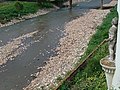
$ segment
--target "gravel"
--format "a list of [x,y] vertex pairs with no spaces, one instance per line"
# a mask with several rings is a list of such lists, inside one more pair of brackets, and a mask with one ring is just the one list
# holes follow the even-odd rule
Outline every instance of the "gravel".
[[50,57],[48,61],[47,60],[46,65],[40,68],[42,70],[39,72],[37,72],[37,78],[32,81],[31,82],[24,90],[50,90],[50,87],[56,86],[58,85],[57,82],[58,77],[60,77],[64,78],[67,73],[68,72],[72,70],[73,70],[74,66],[78,61],[85,51],[87,47],[87,45],[92,36],[96,31],[96,27],[101,24],[103,19],[109,12],[109,10],[99,10],[91,9],[88,13],[84,13],[84,15],[72,21],[71,21],[65,25],[65,35],[64,37],[60,39],[60,46],[56,48],[57,54],[56,56],[52,57]]

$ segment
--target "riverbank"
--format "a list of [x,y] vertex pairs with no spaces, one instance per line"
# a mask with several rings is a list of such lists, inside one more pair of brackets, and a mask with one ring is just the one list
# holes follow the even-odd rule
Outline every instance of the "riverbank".
[[96,27],[101,24],[103,19],[109,12],[109,10],[97,10],[93,9],[88,12],[89,13],[84,13],[84,15],[70,22],[65,25],[65,37],[61,38],[59,42],[60,42],[60,47],[56,47],[57,55],[58,56],[50,57],[48,61],[44,67],[38,69],[41,69],[41,71],[37,73],[37,78],[32,81],[24,90],[35,90],[43,88],[46,90],[48,90],[52,87],[57,86],[57,84],[58,80],[63,79],[67,73],[73,69],[75,64],[76,64],[85,51],[87,47],[87,45],[89,41],[90,40],[92,35],[96,32]]
[[[3,27],[7,26],[23,21],[27,19],[33,18],[38,16],[46,14],[53,10],[58,9],[53,5],[51,3],[46,5],[47,4],[43,5],[39,5],[35,2],[11,2],[13,1],[9,2],[0,3],[0,28]],[[19,3],[21,5],[22,5],[20,10],[19,11],[20,6],[18,7],[19,6],[15,6]]]
[[[107,85],[104,72],[102,69],[101,65],[100,64],[100,60],[105,57],[109,54],[108,45],[107,41],[106,43],[105,43],[98,48],[92,56],[91,58],[87,59],[88,61],[87,60],[87,65],[83,68],[79,70],[77,70],[75,75],[72,77],[70,81],[69,80],[64,81],[64,83],[62,83],[62,84],[59,88],[59,90],[82,90],[80,89],[87,90],[106,90],[107,86]],[[117,10],[117,8],[115,7],[111,9],[110,12],[103,21],[103,22],[98,28],[97,26],[97,30],[95,34],[94,34],[89,42],[88,46],[84,54],[80,60],[80,62],[84,60],[85,60],[85,59],[90,53],[91,52],[105,39],[109,38],[108,33],[111,26],[111,22],[113,18],[118,17]]]
[[[44,6],[42,10],[42,7],[40,10],[38,6],[36,6],[36,3],[33,3],[33,5],[36,7],[34,9],[36,10],[33,10],[27,14],[16,18],[10,19],[12,20],[4,21],[3,19],[3,22],[0,22],[0,28],[12,25],[26,20],[29,19],[40,16],[40,15],[44,15],[54,10],[56,10],[60,8],[54,5],[52,5],[52,8],[44,8]],[[86,1],[88,0],[73,0],[72,4],[73,3],[74,4],[78,2],[88,2],[92,0],[90,0]],[[69,2],[67,2],[62,5],[69,5]],[[12,8],[15,9],[13,7],[14,3],[13,1]],[[1,8],[1,11],[4,11],[4,9],[2,10]],[[10,12],[6,12],[7,14]],[[3,4],[1,7],[4,6]],[[7,16],[6,16],[7,18],[9,17]],[[22,2],[25,3],[27,2]],[[5,5],[7,4],[6,2]],[[26,7],[29,8],[30,8],[30,7]],[[17,11],[12,11],[15,12]],[[30,4],[32,5],[32,3]],[[34,6],[30,6],[32,7]],[[9,11],[11,11],[10,9]],[[4,14],[3,16],[5,16]],[[14,16],[13,14],[12,16]]]
[[[43,15],[48,13],[51,12],[51,11],[59,9],[60,8],[54,5],[52,5],[50,4],[50,6],[48,6],[53,8],[44,8],[44,6],[43,6],[43,9],[42,8],[41,9],[39,9],[40,7],[38,5],[36,5],[36,3],[22,2],[22,3],[20,2],[22,4],[24,5],[24,4],[28,4],[28,7],[27,8],[30,8],[29,5],[30,4],[31,7],[36,6],[33,8],[33,10],[30,11],[27,11],[25,12],[26,14],[18,17],[18,16],[16,16],[18,13],[16,13],[14,14],[14,12],[17,12],[16,10],[14,10],[15,9],[15,7],[13,7],[15,3],[14,1],[13,3],[11,2],[8,3],[8,2],[3,3],[3,5],[1,5],[0,9],[2,7],[1,11],[4,11],[4,9],[3,6],[5,7],[6,4],[8,4],[10,7],[11,10],[8,10],[6,13],[6,14],[8,14],[7,16],[3,18],[3,16],[5,16],[5,15],[2,15],[2,13],[1,14],[2,16],[0,16],[1,18],[3,18],[2,20],[0,18],[1,22],[0,22],[0,28],[8,26],[27,20],[27,19],[30,19],[38,16]],[[74,4],[78,2],[88,2],[91,1],[91,0],[88,1],[87,0],[74,0],[72,3]],[[12,13],[10,12],[12,10],[13,11],[13,14],[12,17],[10,16],[10,18],[9,18],[9,13]],[[68,5],[69,6],[69,2],[67,2],[62,5]],[[10,3],[11,5],[9,5]],[[28,12],[27,14],[26,12]],[[14,18],[12,18],[13,16]],[[12,18],[11,20],[10,18]],[[9,8],[9,7],[7,6]],[[45,7],[47,7],[45,6]],[[15,17],[14,16],[15,15]],[[1,3],[2,4],[2,3]],[[12,3],[12,4],[11,4]],[[12,9],[11,8],[12,8]],[[27,10],[27,9],[26,9]],[[24,11],[25,11],[25,10]],[[21,12],[21,11],[20,11]],[[4,14],[4,13],[3,13]],[[23,14],[24,14],[24,13]],[[6,18],[7,17],[7,18]],[[8,19],[8,20],[7,20]],[[9,20],[10,19],[10,20]],[[5,21],[4,20],[5,20]]]
[[52,9],[39,9],[36,13],[32,14],[25,15],[21,17],[20,17],[17,19],[12,19],[11,21],[4,24],[0,23],[0,28],[7,26],[8,26],[21,22],[26,20],[29,19],[42,15],[44,15],[56,9],[54,8],[50,8]]

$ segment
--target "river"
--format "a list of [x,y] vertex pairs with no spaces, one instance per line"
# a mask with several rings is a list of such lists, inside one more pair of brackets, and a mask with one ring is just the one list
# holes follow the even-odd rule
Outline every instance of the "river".
[[[98,3],[101,1],[97,0],[92,0],[91,2],[87,2],[79,3],[74,7],[72,11],[69,11],[68,8],[62,8],[62,9],[51,12],[45,15],[44,15],[31,19],[18,23],[17,24],[6,27],[0,28],[0,41],[2,41],[0,44],[0,46],[6,45],[7,43],[12,41],[14,39],[31,32],[38,31],[38,32],[31,37],[26,38],[23,42],[23,46],[28,45],[24,51],[19,55],[13,58],[15,59],[11,61],[9,60],[7,63],[0,66],[0,90],[22,90],[22,88],[28,85],[32,79],[32,78],[30,75],[38,71],[37,68],[42,66],[45,65],[44,61],[45,61],[51,56],[52,56],[56,55],[55,50],[55,48],[59,45],[59,41],[64,35],[64,25],[68,22],[82,15],[86,12],[89,12],[89,9],[92,8],[96,8],[101,5]],[[111,1],[112,0],[105,0],[105,3],[107,3]]]

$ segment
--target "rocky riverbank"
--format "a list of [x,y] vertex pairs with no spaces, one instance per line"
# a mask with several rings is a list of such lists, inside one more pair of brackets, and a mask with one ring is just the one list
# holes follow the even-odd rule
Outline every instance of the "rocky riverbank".
[[0,28],[3,27],[12,25],[22,21],[24,21],[28,19],[29,19],[42,15],[46,14],[58,8],[56,6],[55,8],[47,9],[43,9],[37,10],[39,11],[33,14],[24,15],[24,16],[17,18],[19,19],[14,19],[9,22],[8,22],[4,24],[0,23]]
[[24,90],[50,90],[50,87],[57,86],[58,79],[64,78],[65,75],[74,68],[74,66],[78,61],[85,51],[87,47],[87,45],[91,37],[96,31],[96,27],[101,24],[103,19],[109,12],[109,10],[95,10],[93,9],[88,12],[89,13],[84,13],[84,15],[70,22],[65,25],[65,37],[61,38],[59,42],[60,42],[60,46],[56,48],[57,54],[56,56],[52,57],[50,57],[48,61],[44,67],[40,68],[41,70],[41,71],[37,73],[37,78],[32,81]]
[[[38,12],[37,12],[33,14],[31,14],[25,15],[16,19],[11,20],[11,21],[4,24],[0,23],[0,28],[3,27],[12,25],[18,23],[22,21],[24,21],[28,19],[29,19],[42,15],[46,14],[54,10],[56,10],[60,8],[58,7],[54,5],[53,4],[53,8],[47,9],[39,9]],[[73,0],[72,4],[73,3],[74,4],[78,2],[88,2],[92,0]],[[65,2],[67,3],[64,3],[64,5],[68,5],[69,7],[69,2]]]

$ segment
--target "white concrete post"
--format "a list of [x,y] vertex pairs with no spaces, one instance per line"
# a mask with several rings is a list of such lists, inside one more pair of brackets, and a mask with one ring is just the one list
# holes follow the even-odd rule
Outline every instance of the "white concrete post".
[[117,38],[116,51],[115,65],[116,67],[115,73],[113,79],[112,86],[113,90],[120,90],[120,0],[118,0],[118,4],[117,9],[119,15],[118,24]]

